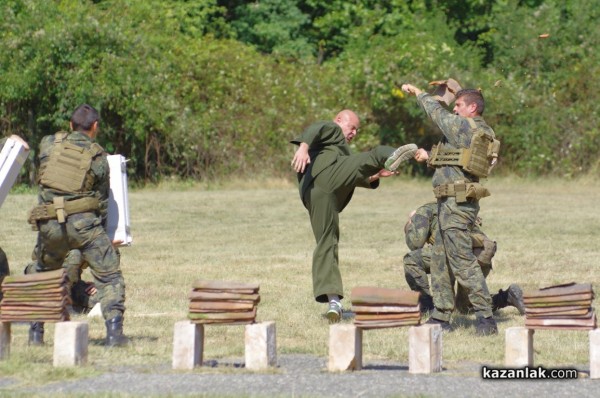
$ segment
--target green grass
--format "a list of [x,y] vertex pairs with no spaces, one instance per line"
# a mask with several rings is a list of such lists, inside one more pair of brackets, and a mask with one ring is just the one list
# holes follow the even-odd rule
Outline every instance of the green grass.
[[[89,365],[80,369],[58,370],[52,367],[52,324],[47,327],[47,346],[40,349],[27,348],[27,325],[14,324],[10,359],[0,363],[0,374],[17,378],[23,384],[38,384],[58,379],[75,378],[124,366],[163,370],[171,365],[173,323],[186,318],[187,296],[195,279],[247,281],[260,283],[261,302],[258,309],[258,321],[276,321],[278,354],[304,353],[326,356],[329,327],[322,315],[324,306],[313,301],[310,271],[314,241],[306,211],[299,200],[296,186],[282,180],[258,181],[237,181],[207,185],[169,183],[130,192],[131,223],[134,245],[122,249],[122,267],[127,287],[125,332],[133,341],[131,347],[106,351],[101,343],[106,333],[102,319],[90,319]],[[484,232],[498,242],[498,250],[488,284],[492,292],[517,282],[526,290],[568,281],[587,282],[600,287],[599,257],[600,253],[600,214],[596,209],[600,191],[600,181],[524,180],[497,177],[488,183],[492,196],[481,201]],[[341,215],[340,263],[346,294],[356,285],[370,285],[408,289],[402,270],[402,259],[407,250],[404,240],[403,227],[409,211],[433,199],[429,180],[386,179],[376,191],[357,189],[350,205]],[[513,308],[501,310],[498,316],[500,335],[480,338],[474,335],[474,316],[455,315],[456,332],[444,335],[444,367],[458,368],[463,361],[504,365],[504,329],[523,325],[524,320]],[[0,211],[0,245],[7,253],[13,273],[20,273],[29,259],[36,237],[25,221],[27,210],[35,203],[35,196],[30,194],[10,194]],[[589,363],[587,331],[536,331],[534,364],[552,367]],[[366,331],[364,335],[364,362],[380,359],[408,362],[407,328]],[[207,326],[205,333],[204,359],[243,358],[243,326]]]

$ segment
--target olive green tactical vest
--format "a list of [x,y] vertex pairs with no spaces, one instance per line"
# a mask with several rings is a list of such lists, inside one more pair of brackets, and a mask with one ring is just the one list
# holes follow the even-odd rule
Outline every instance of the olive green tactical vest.
[[40,183],[46,187],[67,193],[83,193],[91,190],[94,182],[93,177],[90,172],[92,159],[102,153],[102,149],[99,144],[93,143],[89,149],[71,143],[65,140],[68,134],[64,132],[55,133],[55,140],[48,161],[40,168]]
[[469,123],[474,132],[469,148],[462,148],[458,149],[446,146],[441,142],[433,146],[428,163],[429,167],[437,167],[449,165],[462,167],[467,172],[481,178],[485,178],[489,175],[497,160],[498,154],[500,147],[500,142],[493,137],[490,133],[477,126],[475,122],[472,118],[468,118]]

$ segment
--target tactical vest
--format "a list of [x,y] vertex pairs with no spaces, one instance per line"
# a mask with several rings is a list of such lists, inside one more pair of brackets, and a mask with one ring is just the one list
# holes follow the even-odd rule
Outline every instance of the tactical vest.
[[463,168],[467,172],[480,178],[486,178],[490,173],[496,163],[500,146],[500,142],[494,138],[491,134],[478,126],[472,118],[468,118],[469,123],[474,132],[470,147],[457,149],[446,146],[441,142],[432,147],[431,153],[428,162],[428,166],[432,167],[449,166],[458,166]]
[[99,155],[103,152],[102,148],[97,143],[92,143],[89,149],[76,145],[65,140],[68,134],[64,132],[55,133],[55,140],[48,160],[41,166],[39,181],[43,186],[67,193],[82,193],[92,190],[94,179],[90,171],[93,158]]

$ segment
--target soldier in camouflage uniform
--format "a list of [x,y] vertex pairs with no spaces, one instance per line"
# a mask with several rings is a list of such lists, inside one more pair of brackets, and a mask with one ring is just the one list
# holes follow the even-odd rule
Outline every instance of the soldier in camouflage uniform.
[[396,149],[386,146],[379,146],[368,152],[352,154],[348,144],[357,134],[360,122],[356,114],[348,109],[339,113],[333,121],[323,121],[312,124],[298,137],[290,142],[299,146],[291,163],[293,168],[298,174],[300,198],[308,212],[317,245],[313,253],[312,274],[314,296],[317,302],[330,303],[326,315],[330,322],[340,321],[342,310],[343,287],[338,262],[339,214],[349,202],[356,187],[376,189],[379,185],[379,178],[393,175],[400,162],[413,158],[417,147],[412,143]]
[[[428,203],[412,212],[404,228],[406,244],[412,250],[404,256],[404,269],[406,281],[412,290],[421,293],[420,297],[421,311],[426,312],[433,310],[433,300],[431,294],[428,275],[430,275],[433,235],[437,227],[437,203]],[[473,250],[481,267],[484,277],[488,276],[492,268],[492,259],[496,251],[496,242],[489,239],[480,228],[481,221],[479,218],[471,234]],[[497,294],[492,295],[493,311],[510,306],[516,307],[521,315],[525,314],[521,288],[515,284],[511,284],[506,291],[501,289]],[[463,314],[472,311],[465,289],[459,285],[455,299],[455,308]]]
[[[99,112],[85,103],[76,109],[71,118],[71,133],[57,133],[43,138],[39,150],[40,161],[38,206],[32,208],[29,221],[39,230],[36,248],[35,261],[26,268],[26,274],[60,269],[70,250],[79,249],[84,261],[88,263],[102,308],[107,330],[106,346],[118,346],[126,344],[128,340],[123,334],[123,316],[125,309],[125,285],[120,266],[120,257],[106,233],[107,206],[109,195],[109,168],[105,152],[94,140],[98,132]],[[30,327],[30,344],[43,344],[43,323],[37,322]]]
[[[431,274],[433,298],[435,308],[428,323],[440,324],[444,330],[451,330],[450,320],[454,305],[453,283],[455,279],[466,291],[477,318],[476,333],[480,335],[497,334],[498,330],[492,311],[492,302],[483,273],[472,250],[471,232],[475,226],[479,210],[479,199],[489,195],[489,191],[479,184],[479,175],[488,175],[483,171],[489,172],[488,164],[468,165],[470,172],[459,161],[451,162],[447,161],[449,156],[439,158],[437,153],[462,155],[470,149],[479,157],[481,150],[473,146],[486,139],[486,150],[496,142],[494,132],[485,122],[481,116],[484,110],[484,99],[480,92],[472,89],[462,90],[457,93],[453,113],[444,108],[440,103],[429,94],[410,84],[403,84],[402,90],[417,97],[418,102],[427,114],[437,125],[443,133],[442,141],[432,150],[432,156],[423,149],[419,149],[415,157],[416,161],[427,161],[430,166],[435,167],[433,178],[434,193],[438,201],[438,225],[434,239]],[[485,160],[487,155],[480,156]]]

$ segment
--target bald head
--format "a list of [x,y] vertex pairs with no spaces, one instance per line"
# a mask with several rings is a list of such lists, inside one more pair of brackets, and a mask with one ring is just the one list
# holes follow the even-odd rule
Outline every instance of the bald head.
[[360,121],[357,115],[351,110],[345,109],[338,113],[335,118],[334,122],[339,125],[342,131],[347,142],[350,142],[356,135],[360,126]]

